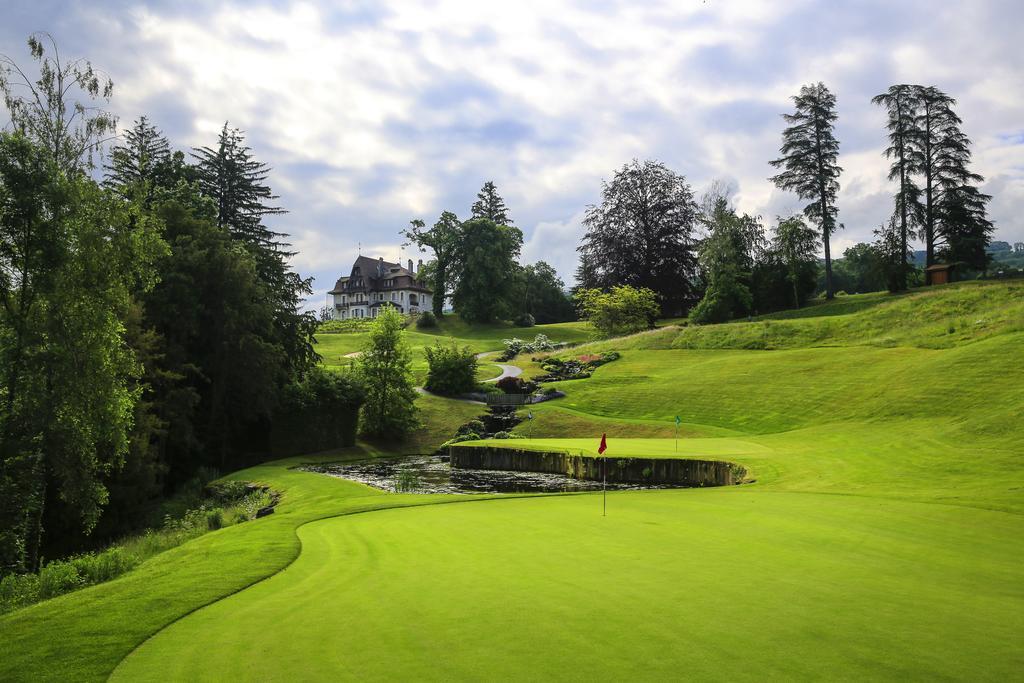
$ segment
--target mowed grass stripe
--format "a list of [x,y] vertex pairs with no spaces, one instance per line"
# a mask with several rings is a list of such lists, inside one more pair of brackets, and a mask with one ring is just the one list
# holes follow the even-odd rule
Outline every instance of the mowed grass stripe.
[[610,493],[608,517],[602,518],[599,496],[528,499],[383,512],[316,522],[300,529],[304,554],[288,569],[260,585],[201,610],[157,635],[118,666],[114,680],[521,679],[632,679],[701,678],[760,681],[768,678],[989,679],[1012,677],[1024,665],[1018,639],[1024,624],[1024,587],[1019,580],[1019,561],[1024,548],[1024,517],[995,512],[852,497],[778,493],[767,495],[733,489]]

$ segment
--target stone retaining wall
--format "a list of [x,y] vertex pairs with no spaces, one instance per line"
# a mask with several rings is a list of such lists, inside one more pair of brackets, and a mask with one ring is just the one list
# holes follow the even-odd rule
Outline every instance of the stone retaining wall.
[[660,484],[695,487],[734,485],[740,483],[745,473],[742,467],[729,462],[691,459],[651,458],[608,458],[590,457],[559,452],[549,452],[505,447],[485,446],[475,447],[455,444],[449,448],[450,463],[453,468],[538,472],[568,475],[575,478],[598,481],[602,480],[602,465],[606,464],[607,481],[619,483]]

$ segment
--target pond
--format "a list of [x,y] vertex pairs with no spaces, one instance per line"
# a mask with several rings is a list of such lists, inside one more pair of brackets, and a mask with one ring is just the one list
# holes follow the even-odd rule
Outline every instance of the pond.
[[[399,484],[406,492],[423,494],[440,493],[470,494],[475,493],[540,493],[602,490],[601,481],[578,480],[564,475],[542,473],[451,468],[445,455],[421,455],[389,458],[381,458],[320,465],[308,465],[301,469],[346,479],[393,492]],[[609,484],[608,490],[660,488],[674,488],[667,485]]]

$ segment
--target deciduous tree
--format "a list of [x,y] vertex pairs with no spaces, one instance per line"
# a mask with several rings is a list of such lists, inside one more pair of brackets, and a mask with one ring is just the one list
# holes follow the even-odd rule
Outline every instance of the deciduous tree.
[[454,260],[454,269],[458,276],[452,298],[454,309],[466,320],[474,322],[486,322],[509,317],[515,312],[514,292],[516,271],[523,238],[522,233],[518,228],[499,224],[485,218],[467,220],[462,226]]
[[[114,83],[84,59],[64,60],[52,36],[46,33],[33,33],[27,40],[31,56],[39,65],[38,77],[31,76],[9,56],[0,54],[0,90],[15,129],[37,144],[61,171],[70,174],[91,169],[104,144],[115,135],[117,116],[94,103],[111,100]],[[83,99],[75,99],[71,94],[77,90]]]
[[624,285],[649,289],[657,294],[662,314],[678,314],[696,299],[696,266],[694,230],[698,215],[698,208],[686,179],[659,162],[634,160],[617,171],[611,181],[603,183],[601,204],[588,207],[583,223],[586,231],[578,250],[581,258],[580,285],[584,288],[607,288]]
[[422,250],[429,247],[435,255],[426,272],[420,275],[431,281],[433,290],[432,311],[436,317],[441,318],[445,300],[453,292],[453,267],[457,252],[461,231],[461,223],[454,213],[445,210],[431,229],[426,231],[424,221],[416,219],[410,222],[410,227],[401,233],[407,240],[406,244],[414,244]]
[[382,306],[370,329],[367,342],[359,359],[359,371],[366,389],[365,402],[362,409],[362,431],[367,435],[387,439],[400,439],[417,426],[415,399],[416,395],[411,369],[411,353],[404,339],[403,318],[396,308],[389,306]]

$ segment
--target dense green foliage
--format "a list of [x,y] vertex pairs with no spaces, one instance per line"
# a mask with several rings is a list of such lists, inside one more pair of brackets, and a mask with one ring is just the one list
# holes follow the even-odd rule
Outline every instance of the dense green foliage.
[[364,400],[365,388],[354,376],[330,371],[317,367],[308,372],[305,376],[285,387],[272,419],[272,452],[277,457],[317,452],[354,445],[357,435],[359,411]]
[[142,116],[112,151],[102,186],[85,175],[115,122],[108,113],[71,97],[78,90],[88,99],[109,99],[112,89],[85,60],[65,61],[34,36],[28,43],[41,72],[35,81],[4,56],[0,82],[17,134],[4,134],[0,146],[0,348],[5,370],[0,391],[0,573],[36,569],[40,561],[93,547],[138,527],[155,500],[184,483],[203,465],[229,469],[267,456],[272,415],[287,385],[299,382],[318,360],[312,348],[315,319],[298,309],[311,284],[291,270],[283,237],[266,226],[263,219],[280,212],[266,183],[269,168],[254,159],[241,134],[225,125],[216,148],[196,150],[197,166],[188,166],[155,126]]
[[419,424],[416,416],[415,399],[416,395],[411,368],[411,353],[404,337],[404,323],[402,315],[393,306],[382,306],[370,329],[363,349],[358,361],[359,376],[367,391],[362,412],[362,432],[370,436],[394,440],[400,440]]
[[420,249],[430,248],[434,254],[434,258],[429,264],[426,280],[431,282],[433,295],[432,302],[432,312],[435,317],[442,317],[445,299],[453,292],[456,275],[455,264],[461,232],[461,223],[454,213],[445,210],[431,229],[425,230],[425,223],[419,219],[411,221],[409,229],[402,231],[409,243],[417,245]]
[[602,336],[612,336],[628,334],[652,327],[659,310],[657,294],[651,290],[624,285],[612,287],[607,293],[597,289],[579,289],[575,296],[582,317],[590,322]]
[[428,366],[427,377],[423,387],[430,392],[444,396],[454,396],[472,391],[476,385],[477,367],[477,359],[475,353],[467,346],[459,347],[453,342],[447,346],[439,341],[434,347],[425,347],[424,352]]
[[517,270],[512,297],[521,312],[516,319],[516,325],[522,327],[532,326],[524,323],[528,315],[535,323],[546,324],[575,320],[576,314],[572,301],[567,293],[565,284],[553,267],[541,260]]
[[89,533],[95,526],[108,496],[102,477],[121,466],[128,451],[133,406],[139,395],[134,381],[140,372],[134,355],[124,342],[121,316],[129,309],[132,293],[151,287],[154,280],[153,264],[164,248],[151,221],[111,198],[83,176],[66,177],[42,149],[22,136],[3,133],[0,137],[0,350],[4,370],[0,390],[0,485],[3,509],[0,521],[0,573],[37,567],[46,529],[56,534]]
[[700,296],[696,286],[696,263],[693,233],[698,217],[698,209],[691,189],[684,177],[660,163],[649,160],[641,162],[634,160],[617,171],[611,181],[602,183],[602,204],[588,208],[583,223],[586,230],[579,247],[580,266],[576,277],[581,289],[604,289],[624,285],[656,292],[662,315],[679,315]]
[[517,308],[512,298],[518,259],[522,245],[523,236],[519,228],[498,224],[486,218],[470,219],[462,224],[455,260],[458,273],[458,280],[452,295],[453,307],[467,321],[484,323],[499,319],[507,319]]

